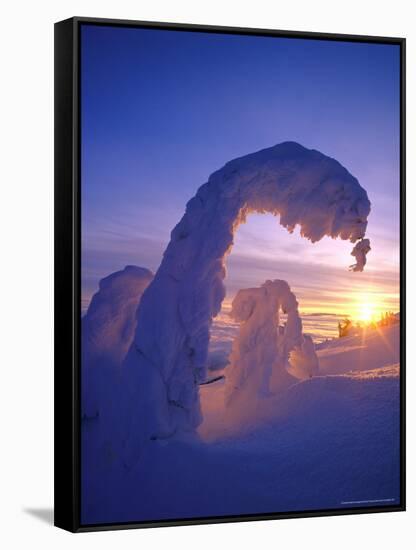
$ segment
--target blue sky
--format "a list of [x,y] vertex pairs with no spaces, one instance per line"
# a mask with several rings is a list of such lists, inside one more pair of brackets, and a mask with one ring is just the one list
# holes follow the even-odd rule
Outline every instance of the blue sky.
[[82,120],[82,290],[84,308],[100,279],[130,263],[157,270],[172,229],[184,213],[186,203],[214,171],[233,158],[288,140],[316,149],[338,160],[356,177],[367,191],[372,205],[368,230],[372,245],[366,274],[349,273],[351,244],[327,239],[314,245],[295,235],[288,235],[271,216],[253,216],[238,231],[234,248],[227,262],[228,273],[226,283],[229,296],[243,286],[257,286],[269,278],[285,278],[294,289],[304,311],[349,309],[353,301],[372,300],[381,306],[397,309],[399,246],[399,81],[400,46],[298,39],[245,36],[84,25],[82,29],[81,90]]

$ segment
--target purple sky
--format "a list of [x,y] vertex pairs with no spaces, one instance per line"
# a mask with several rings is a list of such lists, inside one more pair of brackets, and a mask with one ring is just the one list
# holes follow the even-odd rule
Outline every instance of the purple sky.
[[340,161],[360,182],[367,191],[372,204],[368,232],[372,245],[365,274],[349,273],[351,243],[326,239],[314,245],[296,235],[290,235],[270,216],[252,215],[236,234],[235,245],[226,265],[228,299],[240,288],[262,284],[266,278],[285,278],[297,294],[302,311],[341,311],[352,314],[364,300],[379,308],[398,309],[399,277],[399,46],[389,45],[135,29],[85,25],[82,29],[82,284],[83,308],[97,289],[99,279],[131,263],[156,271],[169,238],[169,233],[184,213],[185,205],[211,173],[233,158],[288,140],[316,149]]

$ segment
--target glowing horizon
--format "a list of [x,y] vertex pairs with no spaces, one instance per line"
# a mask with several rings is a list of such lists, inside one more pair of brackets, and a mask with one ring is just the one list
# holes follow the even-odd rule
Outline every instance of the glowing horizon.
[[[271,215],[255,214],[250,216],[247,223],[239,227],[235,236],[235,243],[226,261],[227,274],[225,281],[227,293],[222,307],[228,307],[238,289],[258,286],[268,279],[276,279],[281,278],[287,280],[297,297],[302,314],[310,314],[323,313],[349,316],[356,320],[360,320],[363,303],[371,304],[373,315],[377,317],[388,311],[398,313],[400,305],[399,264],[398,253],[394,246],[387,245],[380,239],[372,239],[372,249],[368,256],[368,263],[363,273],[353,273],[348,270],[348,266],[354,259],[349,255],[352,247],[351,242],[326,238],[321,242],[313,244],[299,236],[298,228],[292,235],[283,229]],[[95,290],[84,296],[83,310],[85,310]],[[165,247],[160,242],[160,260]],[[136,247],[132,236],[131,245],[135,252]],[[385,267],[377,270],[375,263]],[[281,266],[283,254],[286,258]],[[123,269],[125,265],[120,265],[119,269]],[[268,231],[264,231],[269,224]]]
[[[318,150],[342,163],[366,190],[372,205],[367,232],[372,247],[364,273],[349,273],[351,242],[326,238],[314,245],[299,236],[298,229],[291,235],[270,215],[250,215],[246,223],[238,228],[233,249],[227,260],[227,301],[241,288],[259,286],[267,279],[284,279],[290,284],[303,313],[332,313],[358,317],[364,294],[375,312],[399,310],[399,105],[399,47],[376,44],[334,42],[193,33],[176,33],[138,29],[127,33],[115,28],[88,27],[82,62],[82,307],[84,312],[100,279],[131,264],[157,271],[172,230],[184,213],[185,205],[210,174],[234,158],[289,140]],[[166,66],[165,49],[176,52],[163,74],[157,68]],[[184,86],[185,81],[196,85]]]

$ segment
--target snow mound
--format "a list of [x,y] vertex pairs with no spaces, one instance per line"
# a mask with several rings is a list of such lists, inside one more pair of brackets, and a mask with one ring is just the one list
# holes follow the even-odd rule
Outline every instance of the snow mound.
[[124,270],[116,272],[106,277],[99,282],[99,290],[93,297],[82,323],[82,415],[86,417],[98,416],[100,396],[108,382],[107,377],[109,372],[120,366],[132,342],[136,326],[136,312],[142,294],[153,278],[153,274],[147,269],[134,266],[126,266]]
[[[324,424],[335,423],[346,413],[358,422],[365,418],[370,408],[377,408],[384,401],[386,408],[391,404],[398,405],[400,370],[400,364],[396,364],[364,371],[351,371],[341,374],[319,375],[300,381],[296,381],[278,394],[271,394],[263,400],[247,400],[245,406],[231,408],[224,407],[224,386],[204,386],[201,393],[204,415],[204,420],[198,429],[199,436],[207,442],[251,440],[264,443],[264,449],[272,448],[282,428],[287,425],[296,424],[301,431],[311,425],[321,437],[325,433]],[[293,434],[293,438],[302,446],[302,438],[297,434]]]
[[[365,237],[370,205],[366,192],[355,178],[338,162],[315,150],[310,150],[294,142],[286,142],[234,160],[212,175],[188,203],[183,217],[171,233],[171,239],[155,277],[143,295],[139,308],[136,335],[125,361],[124,384],[129,388],[120,411],[120,421],[126,430],[123,436],[126,460],[134,460],[142,441],[171,435],[179,430],[194,430],[201,421],[199,397],[199,383],[206,378],[207,358],[210,326],[213,318],[219,313],[224,296],[225,260],[232,247],[234,234],[238,226],[253,212],[274,214],[290,233],[299,225],[301,235],[315,243],[325,236],[358,242]],[[362,257],[357,263],[357,270],[363,266]]]
[[395,325],[365,329],[361,334],[335,339],[324,344],[316,351],[319,358],[320,370],[321,374],[344,374],[353,371],[366,371],[399,363],[400,359],[400,324]]

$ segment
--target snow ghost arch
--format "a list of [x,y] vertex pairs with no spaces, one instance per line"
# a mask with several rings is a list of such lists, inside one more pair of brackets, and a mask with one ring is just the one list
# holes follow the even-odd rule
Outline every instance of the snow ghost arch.
[[[298,309],[298,301],[285,280],[268,280],[259,287],[239,290],[232,302],[231,317],[241,324],[238,333],[234,340],[226,379],[225,394],[227,406],[243,400],[243,406],[247,406],[249,400],[255,401],[277,391],[285,390],[299,380],[309,378],[318,373],[318,361],[312,339],[302,333],[302,322]],[[285,325],[280,327],[280,311],[287,316]]]
[[173,230],[161,264],[153,280],[144,293],[138,309],[136,335],[124,363],[123,414],[124,439],[127,453],[134,453],[142,439],[167,437],[179,430],[193,430],[201,421],[198,385],[205,375],[210,326],[213,318],[219,313],[224,296],[225,258],[232,246],[235,231],[251,212],[271,213],[279,217],[279,223],[291,233],[298,224],[302,236],[314,243],[326,236],[348,240],[356,244],[352,253],[358,262],[350,267],[356,271],[362,271],[369,248],[369,239],[364,239],[370,206],[367,194],[356,179],[338,162],[315,150],[310,150],[294,142],[285,142],[231,161],[212,175],[187,204],[185,214]]

